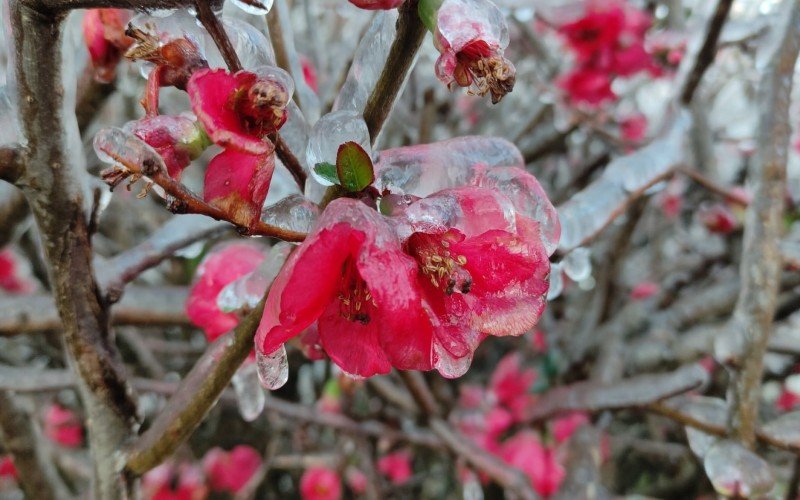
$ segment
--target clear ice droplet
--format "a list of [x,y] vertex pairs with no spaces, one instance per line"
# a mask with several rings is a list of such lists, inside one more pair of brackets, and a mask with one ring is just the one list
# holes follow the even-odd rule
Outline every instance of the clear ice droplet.
[[282,344],[279,348],[272,353],[266,355],[256,350],[256,361],[258,376],[262,386],[270,390],[276,390],[283,386],[288,380],[289,373],[288,360],[285,348]]
[[266,400],[264,390],[259,381],[258,369],[255,363],[244,363],[235,374],[232,381],[237,400],[238,407],[240,414],[245,421],[250,422],[254,421],[262,412],[264,408]]
[[564,272],[568,277],[574,281],[579,282],[587,278],[591,275],[592,267],[590,258],[591,254],[590,250],[584,247],[580,247],[573,250],[565,256],[562,264]]

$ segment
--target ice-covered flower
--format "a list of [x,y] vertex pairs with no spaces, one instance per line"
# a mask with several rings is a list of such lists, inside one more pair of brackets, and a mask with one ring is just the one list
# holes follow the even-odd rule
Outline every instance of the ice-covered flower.
[[157,92],[159,87],[166,87],[173,86],[182,90],[186,89],[188,81],[194,72],[208,67],[208,63],[195,40],[188,35],[176,36],[170,32],[155,32],[153,25],[147,25],[144,29],[129,24],[126,34],[135,41],[124,54],[127,59],[147,61],[155,66],[148,75],[148,92]]
[[378,471],[389,479],[392,484],[401,485],[408,481],[413,474],[412,467],[412,456],[410,451],[406,450],[400,450],[389,454],[385,455],[378,459],[377,465]]
[[341,481],[337,473],[332,469],[325,467],[313,467],[306,470],[301,477],[300,486],[300,492],[303,500],[339,500],[342,495],[342,490]]
[[423,16],[423,19],[434,34],[434,44],[440,54],[435,66],[437,77],[452,90],[457,86],[468,88],[469,92],[481,96],[490,94],[493,103],[497,103],[507,94],[512,91],[515,83],[516,73],[515,66],[503,55],[509,41],[508,28],[502,12],[490,0],[444,0],[433,16]]
[[256,336],[256,349],[266,356],[316,322],[320,345],[332,360],[347,373],[363,376],[388,373],[393,368],[427,370],[431,368],[431,342],[429,321],[420,306],[421,293],[416,282],[417,267],[412,259],[401,251],[400,242],[385,218],[365,204],[352,199],[342,198],[332,202],[321,216],[315,228],[300,247],[292,254],[270,289],[263,317]]
[[263,461],[261,455],[252,447],[245,445],[239,445],[228,451],[215,447],[208,451],[203,459],[203,467],[210,489],[214,492],[226,492],[235,494],[244,488],[261,466]]
[[387,10],[396,8],[402,4],[404,0],[349,0],[351,4],[363,9],[372,10]]
[[157,151],[164,161],[169,175],[175,179],[180,179],[181,173],[194,159],[198,158],[210,143],[203,130],[196,125],[195,121],[185,116],[178,116],[156,115],[129,122],[125,125],[124,130],[134,134]]
[[217,299],[223,288],[232,282],[254,271],[265,260],[265,255],[258,245],[250,243],[241,243],[237,242],[214,250],[207,255],[196,271],[194,284],[187,299],[186,308],[187,315],[192,323],[203,329],[208,339],[212,341],[235,327],[238,323],[238,316],[234,313],[227,313],[220,310]]
[[66,448],[76,448],[81,446],[83,442],[83,429],[79,417],[72,411],[54,402],[45,410],[43,430],[45,435],[54,442]]
[[187,85],[187,89],[193,109],[211,140],[222,147],[253,155],[261,155],[271,153],[275,147],[263,137],[277,131],[285,122],[288,116],[286,107],[290,100],[294,89],[291,77],[280,68],[264,66],[252,71],[240,71],[233,73],[220,69],[207,69],[196,71],[191,77]]
[[531,431],[522,430],[502,444],[501,458],[510,465],[523,471],[528,477],[535,491],[544,497],[548,497],[557,492],[566,475],[564,468],[558,461],[554,450],[542,444],[538,436]]
[[114,80],[117,66],[125,52],[134,41],[125,34],[126,26],[131,17],[131,12],[121,9],[90,9],[85,12],[82,25],[84,40],[86,44],[94,70],[95,79],[104,83],[109,83]]
[[142,497],[147,500],[203,500],[207,498],[208,492],[202,473],[198,468],[189,464],[183,464],[177,465],[171,462],[167,462],[160,465],[145,474],[142,480]]
[[0,290],[14,294],[23,294],[32,292],[35,288],[34,282],[24,276],[21,270],[21,266],[18,258],[9,248],[0,250]]

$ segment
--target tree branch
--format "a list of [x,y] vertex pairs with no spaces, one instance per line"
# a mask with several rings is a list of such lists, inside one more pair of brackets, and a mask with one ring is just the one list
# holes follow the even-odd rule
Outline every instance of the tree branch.
[[128,438],[135,423],[136,406],[127,386],[119,356],[110,333],[109,315],[94,278],[90,238],[83,205],[82,178],[86,173],[70,154],[69,138],[79,136],[73,109],[65,109],[61,69],[61,50],[63,15],[46,15],[23,0],[11,0],[9,10],[16,57],[15,77],[18,91],[19,114],[23,133],[28,143],[24,159],[25,171],[17,181],[28,200],[40,231],[57,308],[63,324],[65,341],[73,366],[80,378],[79,393],[88,415],[87,423],[90,445],[94,458],[95,496],[101,498],[121,498],[129,494],[128,485],[115,471],[114,461],[122,442]]
[[728,331],[715,341],[715,356],[732,369],[731,395],[732,399],[731,430],[745,446],[752,448],[754,442],[763,363],[775,312],[782,262],[779,246],[783,220],[787,157],[791,131],[789,112],[794,69],[800,49],[800,3],[789,1],[780,43],[776,48],[761,82],[759,98],[761,113],[757,139],[758,149],[748,177],[755,183],[753,202],[749,205],[745,217],[742,258],[740,267],[741,288]]
[[713,61],[716,53],[717,43],[730,10],[733,0],[718,0],[714,13],[707,25],[703,42],[695,59],[692,67],[684,83],[680,96],[680,100],[682,104],[687,105],[691,102],[696,90],[698,87],[703,75]]

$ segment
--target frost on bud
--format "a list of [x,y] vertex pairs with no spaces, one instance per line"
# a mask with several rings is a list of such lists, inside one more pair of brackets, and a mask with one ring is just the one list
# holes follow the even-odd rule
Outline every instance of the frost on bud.
[[115,79],[116,68],[124,53],[134,41],[126,35],[125,27],[132,15],[127,11],[120,9],[89,9],[85,14],[82,25],[84,38],[94,69],[94,77],[98,82],[109,83]]
[[213,142],[226,148],[253,155],[263,155],[271,152],[275,148],[263,136],[277,132],[286,121],[288,116],[286,107],[291,99],[294,90],[294,86],[290,76],[284,71],[278,68],[265,66],[252,71],[240,71],[232,74],[224,70],[216,69],[201,70],[194,73],[187,86],[193,110]]
[[504,96],[512,91],[515,83],[516,73],[514,65],[504,57],[504,51],[509,42],[508,28],[502,12],[490,0],[422,0],[419,7],[421,17],[434,36],[434,44],[441,54],[436,63],[436,76],[452,90],[456,87],[469,88],[468,93],[479,96],[490,95],[493,103],[498,103]]

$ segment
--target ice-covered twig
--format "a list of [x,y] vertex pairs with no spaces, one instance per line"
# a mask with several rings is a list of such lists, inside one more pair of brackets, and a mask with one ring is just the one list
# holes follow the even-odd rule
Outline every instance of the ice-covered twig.
[[173,218],[153,233],[143,242],[115,256],[98,267],[98,280],[107,297],[110,302],[116,302],[121,298],[125,285],[132,281],[143,272],[159,264],[180,249],[202,240],[212,238],[223,233],[228,228],[226,224],[210,220],[206,217],[198,215],[189,215],[178,218]]
[[731,431],[747,448],[754,445],[764,357],[772,327],[780,281],[782,262],[779,246],[782,231],[787,161],[791,130],[789,115],[794,70],[800,49],[800,3],[789,1],[780,34],[780,43],[776,46],[760,83],[759,100],[761,113],[757,138],[757,151],[748,176],[754,183],[754,199],[746,211],[742,258],[740,267],[741,289],[729,327],[715,343],[715,356],[733,369]]
[[0,434],[5,450],[13,456],[14,464],[18,472],[20,485],[25,493],[25,497],[47,500],[67,499],[72,497],[55,468],[52,460],[47,454],[42,435],[36,427],[35,421],[17,402],[13,394],[5,390],[0,390]]
[[695,92],[698,87],[703,75],[713,61],[716,54],[717,47],[717,43],[730,10],[733,0],[718,0],[714,13],[708,22],[704,35],[703,41],[695,57],[692,61],[691,69],[680,88],[680,100],[682,104],[687,105],[691,102]]
[[[183,308],[189,291],[184,287],[153,287],[132,285],[127,287],[125,297],[111,310],[111,323],[117,325],[160,326],[176,325],[181,326],[190,324]],[[19,334],[62,330],[62,324],[52,296],[45,294],[12,296],[0,298],[0,336],[13,336]]]
[[692,364],[666,374],[642,375],[621,380],[612,384],[602,384],[590,381],[580,382],[548,391],[536,400],[528,409],[525,416],[527,421],[541,421],[564,412],[575,411],[587,411],[594,412],[613,409],[642,407],[650,403],[668,398],[701,387],[707,380],[708,376],[699,365]]

